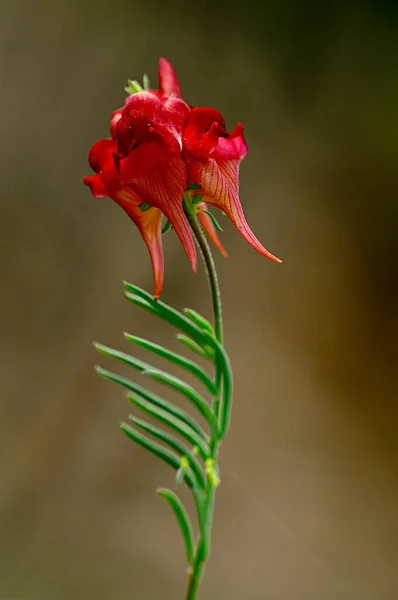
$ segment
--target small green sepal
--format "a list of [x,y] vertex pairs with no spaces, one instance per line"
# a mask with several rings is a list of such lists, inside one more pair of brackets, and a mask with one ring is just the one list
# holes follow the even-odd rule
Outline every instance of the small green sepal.
[[143,90],[142,86],[135,80],[128,80],[128,85],[124,88],[125,90],[128,95],[132,95],[139,92],[142,92]]

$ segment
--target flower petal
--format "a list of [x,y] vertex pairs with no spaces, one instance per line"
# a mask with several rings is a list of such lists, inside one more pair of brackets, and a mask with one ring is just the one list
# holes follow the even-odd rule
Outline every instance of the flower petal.
[[198,212],[196,213],[199,221],[202,227],[211,241],[224,257],[227,257],[228,255],[220,240],[215,227],[212,220],[207,213],[209,212],[207,206],[205,202],[202,202],[197,205]]
[[154,278],[154,297],[159,298],[162,289],[164,276],[164,263],[162,245],[161,227],[162,213],[158,208],[152,208],[143,212],[138,206],[143,202],[141,197],[128,187],[121,187],[119,183],[119,176],[115,161],[116,143],[111,139],[103,139],[94,144],[89,155],[89,164],[97,174],[93,176],[84,178],[84,184],[88,186],[95,197],[111,197],[128,215],[136,225],[148,249],[152,265]]
[[162,291],[164,276],[164,257],[163,253],[161,229],[162,213],[158,208],[153,207],[144,211],[139,208],[142,200],[134,191],[128,188],[121,188],[113,198],[121,207],[133,221],[137,227],[148,249],[152,265],[154,280],[154,298],[158,299]]
[[121,158],[126,156],[141,144],[154,141],[162,142],[170,149],[180,152],[182,146],[181,135],[183,123],[190,109],[183,100],[176,98],[163,100],[150,92],[144,91],[135,94],[127,98],[124,108],[113,112],[111,122],[111,134],[117,145],[118,154]]
[[191,109],[186,102],[179,98],[173,97],[168,98],[162,98],[163,106],[168,116],[181,139],[183,128],[187,117]]
[[115,145],[113,141],[109,138],[105,138],[98,141],[93,145],[89,153],[88,161],[90,166],[92,170],[98,173],[103,169],[104,165],[108,162],[112,155],[115,150]]
[[114,157],[116,150],[116,145],[112,139],[108,138],[100,140],[94,144],[89,153],[89,163],[91,167],[98,175],[83,178],[84,184],[90,187],[92,194],[96,197],[103,197],[110,196],[118,189],[118,175]]
[[220,136],[218,142],[217,146],[211,154],[214,158],[227,160],[230,159],[236,159],[243,160],[246,156],[248,152],[248,147],[243,135],[244,128],[242,124],[238,124],[234,130],[227,136]]
[[184,151],[194,158],[200,160],[206,159],[212,151],[216,149],[219,141],[220,135],[228,135],[225,128],[225,122],[221,113],[213,108],[200,107],[192,109],[185,122],[183,134],[183,143]]
[[158,75],[159,85],[159,90],[162,95],[169,97],[181,97],[180,87],[177,76],[174,69],[167,59],[161,57],[159,61]]
[[83,183],[90,188],[91,192],[95,197],[99,198],[108,196],[108,192],[102,180],[101,176],[98,174],[94,176],[88,176],[83,178]]
[[205,163],[191,160],[189,166],[189,182],[196,183],[201,186],[205,202],[221,209],[230,219],[245,240],[257,251],[261,254],[277,262],[281,262],[279,259],[266,250],[251,230],[245,218],[241,204],[238,195],[238,179],[240,160],[229,160],[225,161],[209,158]]
[[130,152],[128,156],[120,161],[120,184],[130,186],[140,197],[145,202],[160,209],[172,225],[181,242],[195,272],[196,269],[196,249],[190,228],[182,207],[182,198],[188,183],[187,169],[179,154],[169,151],[167,147],[154,142],[143,144]]

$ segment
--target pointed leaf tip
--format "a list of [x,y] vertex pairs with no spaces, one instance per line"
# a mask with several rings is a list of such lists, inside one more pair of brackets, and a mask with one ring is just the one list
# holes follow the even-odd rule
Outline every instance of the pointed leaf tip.
[[157,496],[163,498],[171,507],[179,525],[185,544],[185,548],[188,561],[191,566],[194,562],[194,535],[191,523],[188,515],[181,501],[178,497],[172,490],[165,488],[158,488],[156,491]]

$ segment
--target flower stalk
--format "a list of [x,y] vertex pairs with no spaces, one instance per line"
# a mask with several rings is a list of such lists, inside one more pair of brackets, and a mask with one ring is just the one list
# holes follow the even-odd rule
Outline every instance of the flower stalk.
[[[218,436],[217,438],[210,439],[209,445],[211,454],[205,462],[205,471],[207,478],[207,493],[204,499],[204,516],[200,529],[200,533],[189,581],[186,600],[195,600],[204,571],[206,562],[209,557],[215,496],[216,490],[220,482],[218,464],[218,449],[220,441]],[[209,245],[196,216],[196,207],[184,198],[184,210],[201,253],[206,270],[212,301],[215,337],[221,345],[223,338],[222,307],[221,296],[215,264]],[[213,398],[213,410],[218,422],[220,403],[220,387],[222,375],[216,360],[215,386],[218,392]]]

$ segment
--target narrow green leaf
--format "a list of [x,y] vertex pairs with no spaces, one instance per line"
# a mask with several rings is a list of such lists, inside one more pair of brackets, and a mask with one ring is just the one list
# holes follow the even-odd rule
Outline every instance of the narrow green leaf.
[[180,342],[189,348],[194,352],[200,356],[208,360],[210,358],[214,355],[214,350],[212,355],[210,356],[209,356],[204,349],[190,338],[189,337],[184,335],[185,334],[177,334],[176,337]]
[[[206,372],[193,362],[188,359],[147,340],[124,333],[126,339],[154,352],[171,360],[176,364],[182,366],[197,376],[206,386],[212,394],[216,393],[214,384],[209,378]],[[95,341],[94,347],[102,354],[115,359],[123,363],[133,367],[143,373],[144,371],[157,372],[160,374],[169,375],[168,373],[124,352],[114,349],[99,343]]]
[[156,313],[156,306],[152,306],[154,304],[144,298],[134,294],[125,292],[125,296],[128,300],[132,302],[138,306],[150,311]]
[[[183,331],[195,340],[199,344],[209,344],[209,340],[203,336],[203,330],[196,325],[182,313],[160,300],[155,301],[149,293],[136,286],[124,281],[124,286],[126,290],[125,297],[132,302],[143,307],[171,323],[179,329]],[[144,304],[141,300],[145,300]]]
[[152,369],[153,367],[147,363],[129,355],[129,354],[122,352],[104,345],[94,341],[94,346],[98,352],[104,355],[115,359],[123,363],[133,367],[142,372],[148,369]]
[[[147,437],[126,423],[121,423],[120,428],[126,435],[144,448],[148,450],[178,471],[180,467],[180,460],[175,454]],[[184,471],[184,478],[190,488],[195,489],[195,480],[192,472],[189,468]]]
[[203,213],[207,215],[211,220],[217,232],[223,232],[223,230],[213,213],[208,210],[198,210],[195,212],[199,213]]
[[170,419],[167,423],[176,430],[181,432],[181,423],[187,425],[187,431],[191,433],[191,437],[186,437],[193,445],[197,445],[202,448],[206,457],[208,453],[207,441],[208,436],[194,419],[188,413],[171,403],[127,378],[104,369],[97,365],[95,369],[99,375],[122,386],[144,399],[140,402],[145,402],[151,406],[160,410],[169,415]]
[[204,336],[204,333],[209,333],[208,331],[200,328],[184,315],[173,308],[169,314],[163,308],[160,300],[150,302],[148,300],[125,291],[125,297],[131,302],[148,310],[157,316],[166,321],[178,329],[180,329],[186,333],[189,337],[194,339],[198,346],[202,346],[209,360],[213,358],[215,352],[214,347],[216,340],[215,336]]
[[149,302],[153,301],[153,296],[145,290],[125,280],[124,282],[123,280],[123,285],[126,290],[132,293],[141,297]]
[[183,422],[173,416],[167,411],[155,405],[136,394],[128,394],[128,398],[130,402],[148,414],[156,418],[167,425],[182,436],[193,446],[197,446],[203,459],[209,456],[209,447],[206,440],[201,436],[197,434],[194,430]]
[[154,369],[147,369],[143,374],[159,381],[160,381],[173,388],[185,395],[196,407],[208,423],[214,436],[217,437],[219,433],[217,420],[211,408],[204,398],[199,394],[198,394],[194,388],[182,380],[167,373]]
[[126,291],[124,295],[130,301],[138,306],[142,307],[179,329],[184,331],[193,338],[200,344],[205,342],[201,329],[196,326],[187,318],[181,313],[173,309],[168,310],[163,307],[160,300],[153,301],[155,300],[142,297],[128,291]]
[[158,488],[156,492],[158,496],[166,500],[166,501],[170,506],[173,511],[179,525],[185,544],[187,559],[190,565],[193,565],[194,559],[194,537],[191,523],[188,515],[181,501],[175,493],[169,489],[165,488]]
[[184,368],[198,378],[206,387],[211,394],[214,395],[218,392],[214,384],[210,379],[204,369],[191,360],[157,344],[136,336],[125,333],[124,334],[127,340],[153,352],[158,355],[168,359],[172,362]]
[[[142,374],[147,375],[170,386],[184,394],[191,400],[208,422],[214,433],[217,431],[217,421],[209,405],[203,397],[191,386],[179,378],[172,375],[149,364],[126,353],[108,347],[96,342],[94,346],[100,353],[120,361],[139,370]],[[207,376],[203,370],[203,373],[207,379]],[[214,384],[210,383],[211,387]]]
[[147,422],[134,416],[129,416],[129,420],[133,422],[135,426],[150,434],[162,442],[166,443],[169,447],[180,455],[188,458],[189,464],[194,474],[199,487],[204,488],[205,486],[205,481],[203,473],[198,461],[192,452],[179,440],[167,432],[159,428],[154,426]]
[[184,314],[188,316],[192,321],[202,329],[203,329],[214,335],[214,329],[210,322],[205,318],[193,309],[185,308],[184,310]]
[[194,190],[202,188],[200,184],[196,184],[192,183],[194,184],[189,184],[187,189],[190,190]]

